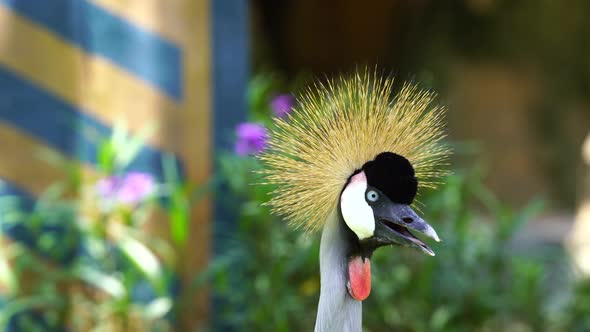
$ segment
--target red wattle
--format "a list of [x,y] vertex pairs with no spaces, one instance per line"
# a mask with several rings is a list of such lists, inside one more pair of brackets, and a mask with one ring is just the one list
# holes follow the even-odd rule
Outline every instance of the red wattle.
[[356,257],[351,257],[348,263],[349,285],[349,293],[354,299],[358,301],[362,301],[366,299],[369,295],[371,290],[371,275],[370,262],[369,258],[363,258],[359,256],[354,256]]

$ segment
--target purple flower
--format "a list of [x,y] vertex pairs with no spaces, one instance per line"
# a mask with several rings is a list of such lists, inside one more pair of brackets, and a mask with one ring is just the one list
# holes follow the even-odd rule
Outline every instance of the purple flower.
[[98,194],[102,199],[116,203],[127,205],[134,205],[144,200],[155,191],[155,182],[153,176],[147,173],[135,172],[131,172],[121,176],[112,176],[101,179],[97,182],[95,187]]
[[235,143],[234,150],[236,154],[243,156],[250,154],[254,154],[262,152],[266,147],[268,136],[267,129],[262,125],[254,123],[242,123],[237,126],[236,131],[237,139]]
[[295,98],[290,94],[282,94],[274,97],[271,103],[271,108],[276,116],[281,118],[285,116],[291,112],[293,107],[295,104]]

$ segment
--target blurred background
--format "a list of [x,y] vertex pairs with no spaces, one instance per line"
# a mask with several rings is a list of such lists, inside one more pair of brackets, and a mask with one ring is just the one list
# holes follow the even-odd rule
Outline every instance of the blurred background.
[[272,216],[264,205],[269,188],[254,185],[260,165],[254,156],[265,149],[267,130],[274,118],[288,116],[297,106],[297,94],[312,82],[373,65],[395,77],[398,87],[406,80],[438,93],[437,102],[447,107],[448,143],[454,150],[449,175],[438,190],[421,192],[424,214],[445,241],[434,245],[435,259],[407,250],[375,252],[373,292],[364,307],[364,331],[590,331],[590,147],[590,3],[583,0],[560,2],[545,0],[372,0],[368,1],[258,0],[0,0],[0,331],[304,331],[313,329],[319,289],[319,234],[307,236]]

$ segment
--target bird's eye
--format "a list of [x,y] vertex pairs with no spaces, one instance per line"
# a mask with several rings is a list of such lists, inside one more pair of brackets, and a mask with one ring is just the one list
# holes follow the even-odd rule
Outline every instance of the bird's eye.
[[366,193],[366,197],[368,201],[372,202],[376,202],[379,198],[379,193],[378,193],[374,190],[368,190]]

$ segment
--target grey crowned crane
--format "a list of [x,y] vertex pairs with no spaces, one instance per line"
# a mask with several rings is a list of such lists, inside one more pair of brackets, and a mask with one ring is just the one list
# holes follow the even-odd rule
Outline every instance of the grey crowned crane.
[[349,77],[342,77],[310,88],[298,99],[298,105],[288,118],[277,119],[269,134],[269,150],[259,157],[265,165],[265,182],[276,186],[269,203],[273,212],[308,232],[322,230],[320,249],[320,295],[315,328],[316,332],[362,331],[362,301],[368,297],[371,290],[370,258],[375,249],[389,245],[410,246],[434,257],[433,252],[427,244],[413,235],[411,231],[419,232],[437,241],[438,237],[434,229],[414,212],[411,207],[419,187],[435,187],[438,178],[445,173],[438,168],[447,158],[450,151],[440,141],[444,137],[443,122],[444,108],[433,105],[434,95],[408,83],[392,98],[392,80],[366,71]]

